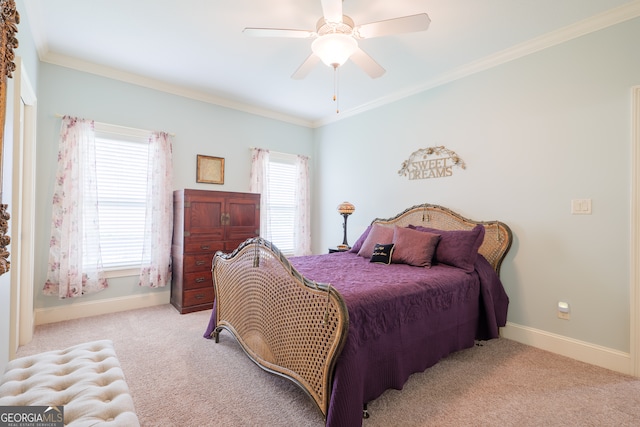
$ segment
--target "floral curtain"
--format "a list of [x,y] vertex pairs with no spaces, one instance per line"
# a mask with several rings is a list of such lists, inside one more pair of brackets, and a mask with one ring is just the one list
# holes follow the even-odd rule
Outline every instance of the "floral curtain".
[[155,288],[165,286],[171,282],[171,251],[173,224],[172,171],[172,147],[169,135],[163,132],[153,132],[149,138],[147,172],[148,170],[145,228],[141,270],[139,285]]
[[297,154],[295,163],[296,167],[296,188],[295,193],[296,199],[296,203],[294,235],[294,255],[299,256],[307,255],[311,254],[310,204],[309,175],[308,157]]
[[99,235],[95,156],[95,134],[93,121],[64,116],[62,120],[59,143],[58,166],[54,188],[49,260],[46,281],[43,292],[47,295],[57,295],[60,299],[76,297],[102,290],[108,286],[103,272],[99,240],[93,237]]
[[[298,256],[311,254],[310,207],[309,170],[308,157],[299,155],[295,157],[296,177],[296,186],[295,190],[296,206],[294,221],[294,255]],[[254,148],[252,152],[250,184],[250,191],[261,194],[261,236],[268,240],[272,240],[271,229],[271,221],[268,210],[270,198],[269,192],[270,156],[269,150]]]
[[254,148],[251,153],[252,158],[251,161],[250,186],[249,191],[255,193],[261,194],[260,219],[260,236],[271,241],[270,220],[267,209],[269,198],[269,189],[268,185],[269,167],[270,156],[269,151],[264,149]]

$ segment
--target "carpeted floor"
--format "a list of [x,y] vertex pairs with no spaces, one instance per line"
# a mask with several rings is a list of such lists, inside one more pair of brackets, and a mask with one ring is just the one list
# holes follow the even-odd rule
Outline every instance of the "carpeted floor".
[[[302,390],[289,381],[263,371],[251,362],[228,332],[222,332],[219,344],[201,337],[208,323],[210,311],[181,315],[169,305],[38,326],[33,342],[20,348],[18,357],[100,339],[111,339],[123,369],[142,426],[324,426],[320,412]],[[627,376],[579,362],[504,339],[497,339],[451,355],[423,373],[413,375],[402,390],[389,390],[368,405],[371,417],[363,422],[364,427],[411,426],[640,426],[640,379]]]

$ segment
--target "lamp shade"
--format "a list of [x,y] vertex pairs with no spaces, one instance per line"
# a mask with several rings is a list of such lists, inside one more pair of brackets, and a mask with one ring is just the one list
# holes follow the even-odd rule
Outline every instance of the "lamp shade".
[[355,210],[355,206],[354,205],[350,203],[345,201],[339,205],[337,209],[340,214],[344,215],[348,215],[352,214]]
[[356,50],[358,46],[357,41],[350,35],[339,33],[329,33],[321,36],[314,40],[311,47],[314,54],[318,56],[327,66],[337,67],[343,65]]

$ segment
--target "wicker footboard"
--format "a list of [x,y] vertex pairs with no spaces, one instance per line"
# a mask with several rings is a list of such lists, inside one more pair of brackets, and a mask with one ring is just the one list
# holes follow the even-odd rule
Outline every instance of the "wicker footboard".
[[220,330],[225,329],[231,332],[251,359],[263,369],[290,379],[304,389],[316,403],[326,418],[328,410],[334,364],[344,344],[348,329],[348,311],[340,294],[329,285],[311,282],[297,272],[275,246],[260,237],[246,241],[231,254],[217,253],[214,257],[212,267],[216,304],[216,327],[212,335],[217,343]]

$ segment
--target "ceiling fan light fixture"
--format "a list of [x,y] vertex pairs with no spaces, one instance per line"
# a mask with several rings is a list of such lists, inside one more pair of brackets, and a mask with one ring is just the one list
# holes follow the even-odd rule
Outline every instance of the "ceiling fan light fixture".
[[316,55],[327,65],[335,68],[344,64],[357,49],[358,47],[357,41],[350,35],[338,33],[332,33],[323,35],[314,40],[311,47],[314,54]]

